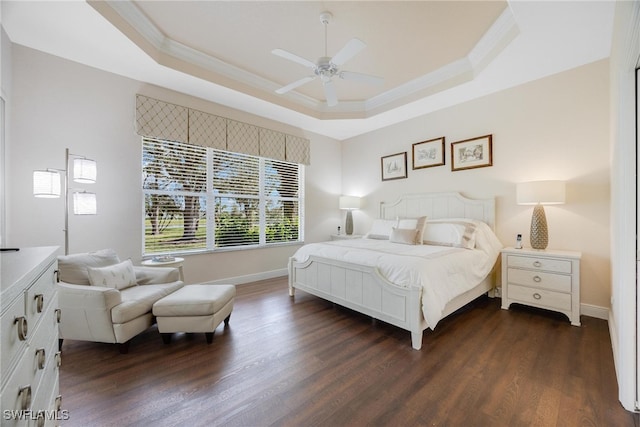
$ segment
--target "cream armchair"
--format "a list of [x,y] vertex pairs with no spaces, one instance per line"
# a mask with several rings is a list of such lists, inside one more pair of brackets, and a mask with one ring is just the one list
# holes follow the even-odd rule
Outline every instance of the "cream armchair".
[[60,349],[64,339],[111,343],[118,343],[122,353],[128,352],[129,342],[133,337],[149,328],[153,324],[152,307],[157,300],[181,288],[184,284],[179,279],[179,272],[177,268],[164,268],[133,266],[129,260],[121,262],[114,250],[106,249],[100,251],[62,256],[58,256],[58,300],[61,311],[61,320],[59,325]]

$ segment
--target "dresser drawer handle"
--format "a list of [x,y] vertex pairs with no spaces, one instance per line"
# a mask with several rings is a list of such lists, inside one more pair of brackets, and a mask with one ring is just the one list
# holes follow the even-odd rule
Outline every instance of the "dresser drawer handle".
[[28,385],[19,388],[18,396],[21,403],[21,409],[24,410],[28,410],[31,405],[32,393],[31,387],[32,386]]
[[15,318],[14,323],[18,325],[17,329],[18,337],[20,341],[25,341],[27,338],[28,326],[26,317],[23,316]]
[[536,275],[536,276],[533,277],[533,281],[537,283],[539,283],[543,280],[542,279],[541,277]]
[[36,301],[36,309],[37,313],[41,313],[43,311],[44,299],[44,295],[42,294],[38,294],[34,296],[34,300]]
[[62,407],[62,395],[58,395],[55,399],[55,402],[54,407],[56,411],[60,411]]
[[44,348],[40,348],[36,350],[36,356],[38,369],[40,370],[44,369],[45,365],[46,358],[45,354],[45,350]]
[[539,261],[534,261],[533,264],[534,267],[541,267],[542,265],[543,264]]
[[55,319],[57,323],[60,323],[61,319],[61,309],[55,309],[54,311]]
[[60,367],[62,362],[61,353],[59,350],[55,355],[56,366],[59,368]]
[[44,427],[45,425],[45,411],[43,410],[39,410],[36,417],[37,423],[36,422],[37,427]]
[[534,299],[539,300],[543,297],[538,293],[534,293],[533,295]]

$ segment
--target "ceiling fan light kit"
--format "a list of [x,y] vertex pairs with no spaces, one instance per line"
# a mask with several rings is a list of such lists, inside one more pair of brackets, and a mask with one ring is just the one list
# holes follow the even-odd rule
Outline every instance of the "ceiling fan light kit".
[[347,42],[343,48],[337,53],[333,57],[329,57],[327,53],[327,27],[332,18],[332,14],[327,11],[320,13],[320,20],[325,28],[325,56],[320,57],[316,62],[314,62],[282,49],[275,49],[271,52],[276,55],[307,67],[313,71],[313,75],[307,76],[280,88],[275,91],[278,94],[284,94],[317,78],[319,78],[322,83],[327,104],[330,107],[337,105],[338,101],[333,80],[336,75],[340,79],[358,81],[370,84],[381,84],[385,80],[381,77],[354,72],[340,70],[340,66],[355,56],[367,46],[361,39],[354,38]]

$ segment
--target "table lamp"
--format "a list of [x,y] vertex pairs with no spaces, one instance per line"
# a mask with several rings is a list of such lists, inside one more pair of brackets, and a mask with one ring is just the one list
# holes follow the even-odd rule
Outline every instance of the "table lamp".
[[531,221],[530,234],[530,241],[532,248],[541,250],[546,249],[548,242],[548,228],[543,204],[561,204],[565,203],[566,186],[564,181],[535,181],[529,182],[518,183],[516,187],[517,204],[522,205],[535,205]]
[[347,211],[345,227],[345,231],[347,235],[353,234],[353,222],[352,211],[360,208],[360,198],[355,196],[340,196],[339,201],[339,208]]

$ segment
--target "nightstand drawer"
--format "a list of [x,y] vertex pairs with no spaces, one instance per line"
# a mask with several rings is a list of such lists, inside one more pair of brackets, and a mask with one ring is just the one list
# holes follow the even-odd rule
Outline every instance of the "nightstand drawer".
[[548,273],[537,271],[525,270],[514,268],[508,268],[508,279],[509,283],[556,291],[571,293],[571,276],[558,274]]
[[571,261],[558,259],[553,259],[538,257],[519,256],[509,255],[507,258],[508,267],[513,267],[540,270],[571,274]]
[[508,291],[509,293],[509,298],[515,302],[520,302],[527,304],[558,310],[571,311],[571,294],[560,293],[541,289],[532,288],[516,285],[509,285]]

